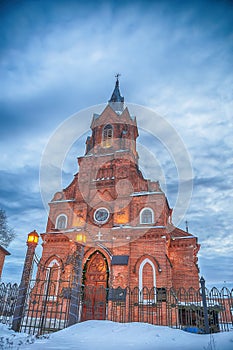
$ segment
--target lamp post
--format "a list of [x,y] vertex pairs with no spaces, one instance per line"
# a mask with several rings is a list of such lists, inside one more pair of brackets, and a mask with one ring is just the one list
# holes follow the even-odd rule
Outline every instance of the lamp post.
[[71,296],[70,302],[69,315],[68,326],[70,326],[76,324],[79,320],[79,314],[80,298],[81,294],[82,276],[82,263],[84,255],[84,248],[86,241],[86,235],[83,233],[78,233],[75,238],[75,242],[74,271],[74,275],[72,283]]
[[208,334],[210,333],[209,321],[208,316],[208,309],[206,295],[205,280],[202,275],[200,280],[201,288],[201,294],[203,305],[204,323],[204,325],[205,333]]
[[33,261],[35,253],[35,250],[38,244],[39,238],[39,237],[38,233],[34,230],[28,234],[27,243],[27,251],[25,259],[23,271],[20,284],[19,287],[19,291],[18,295],[15,309],[13,317],[12,328],[15,332],[20,330],[21,321],[23,316],[23,312],[27,294],[28,289],[33,267]]

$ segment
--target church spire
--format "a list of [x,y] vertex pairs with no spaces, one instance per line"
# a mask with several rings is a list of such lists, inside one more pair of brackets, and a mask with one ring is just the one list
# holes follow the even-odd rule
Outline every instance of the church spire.
[[114,90],[110,99],[108,102],[110,106],[111,106],[113,110],[118,111],[123,111],[124,107],[124,97],[121,96],[119,86],[119,79],[120,74],[119,73],[114,77],[116,77],[116,81]]

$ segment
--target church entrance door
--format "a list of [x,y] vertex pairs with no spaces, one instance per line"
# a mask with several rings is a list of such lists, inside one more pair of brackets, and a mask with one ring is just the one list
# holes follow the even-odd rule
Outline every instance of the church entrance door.
[[105,256],[99,251],[95,251],[89,258],[86,263],[84,267],[83,277],[84,287],[83,300],[82,317],[82,321],[94,319],[105,320],[106,316],[107,291],[108,285],[108,280],[109,274],[107,260]]

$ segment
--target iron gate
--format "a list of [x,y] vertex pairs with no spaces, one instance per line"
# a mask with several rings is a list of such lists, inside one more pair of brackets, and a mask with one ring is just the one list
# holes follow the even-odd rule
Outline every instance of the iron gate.
[[68,321],[70,301],[71,284],[69,280],[40,280],[31,280],[27,293],[20,326],[20,331],[32,334],[40,335],[63,329],[68,326]]

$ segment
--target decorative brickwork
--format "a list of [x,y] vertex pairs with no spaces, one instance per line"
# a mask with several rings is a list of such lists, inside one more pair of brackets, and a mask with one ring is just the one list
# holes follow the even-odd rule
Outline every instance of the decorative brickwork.
[[[167,199],[158,182],[145,179],[139,169],[136,142],[138,135],[136,118],[131,116],[119,91],[118,77],[113,95],[105,109],[100,115],[94,114],[91,123],[92,136],[87,138],[85,155],[78,158],[79,171],[69,186],[62,191],[56,193],[50,203],[50,209],[46,232],[41,235],[43,240],[43,252],[40,264],[48,265],[55,256],[64,267],[64,279],[72,273],[72,264],[67,264],[74,251],[76,235],[81,233],[86,235],[86,242],[82,264],[83,270],[83,285],[103,285],[110,288],[143,287],[171,288],[190,287],[199,288],[199,281],[197,261],[197,254],[200,247],[195,236],[176,227],[172,223],[172,210],[169,206]],[[124,256],[124,258],[112,258],[116,256]]]

